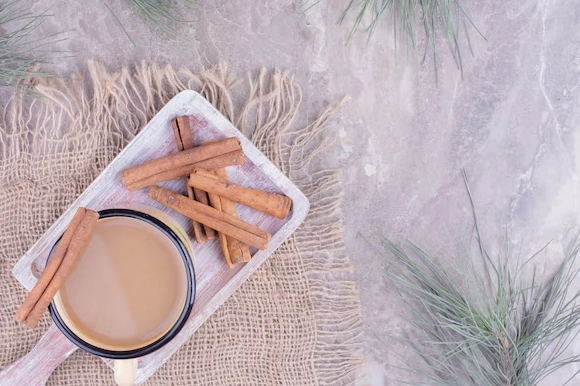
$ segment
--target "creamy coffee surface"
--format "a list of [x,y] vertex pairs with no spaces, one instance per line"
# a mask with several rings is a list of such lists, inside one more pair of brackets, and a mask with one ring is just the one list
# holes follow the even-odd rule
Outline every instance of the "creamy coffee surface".
[[176,247],[171,240],[155,227],[141,220],[125,217],[113,217],[99,220],[97,227],[85,252],[78,261],[71,274],[54,299],[59,312],[66,324],[75,334],[88,343],[104,349],[119,351],[138,349],[156,341],[174,325],[185,305],[187,290],[187,277],[184,263]]

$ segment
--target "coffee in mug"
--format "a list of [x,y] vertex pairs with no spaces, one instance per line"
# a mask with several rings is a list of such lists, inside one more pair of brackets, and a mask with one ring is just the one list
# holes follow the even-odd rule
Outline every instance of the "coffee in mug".
[[158,210],[146,207],[141,211],[130,209],[111,209],[98,212],[100,217],[87,248],[77,261],[70,274],[54,298],[49,310],[58,328],[72,341],[81,348],[98,356],[114,359],[115,379],[119,385],[132,385],[137,371],[137,359],[160,348],[173,339],[185,324],[191,312],[195,296],[195,279],[193,263],[191,259],[191,246],[185,233],[174,220]]
[[104,218],[99,221],[88,246],[57,295],[56,306],[65,323],[78,337],[95,346],[112,351],[125,351],[139,349],[159,339],[174,325],[185,305],[188,284],[184,263],[174,244],[158,229],[140,220],[127,217]]

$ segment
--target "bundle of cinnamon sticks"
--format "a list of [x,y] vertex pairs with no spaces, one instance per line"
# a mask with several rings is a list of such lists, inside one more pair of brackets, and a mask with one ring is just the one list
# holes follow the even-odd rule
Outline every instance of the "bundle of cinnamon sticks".
[[268,245],[271,235],[253,225],[238,219],[235,202],[250,207],[281,219],[287,216],[292,206],[291,199],[283,195],[270,193],[237,185],[229,181],[226,166],[242,165],[246,160],[239,139],[235,137],[203,143],[196,146],[194,140],[194,127],[197,121],[194,116],[179,116],[172,121],[178,152],[123,170],[120,178],[129,190],[135,190],[176,178],[183,178],[187,188],[187,196],[182,195],[157,186],[152,186],[149,191],[149,197],[178,212],[192,219],[193,237],[199,243],[218,238],[227,264],[232,267],[236,264],[251,261],[250,247],[266,249]]
[[14,316],[16,320],[25,324],[30,328],[34,328],[38,323],[40,319],[47,309],[50,303],[71,272],[77,259],[82,255],[90,240],[100,215],[94,211],[80,207],[75,214],[69,225],[56,246],[45,268],[36,284]]

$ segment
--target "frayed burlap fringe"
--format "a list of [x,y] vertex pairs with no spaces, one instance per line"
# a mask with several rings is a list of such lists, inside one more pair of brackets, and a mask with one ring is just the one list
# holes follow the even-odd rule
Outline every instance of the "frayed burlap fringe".
[[[35,86],[39,99],[15,99],[7,103],[0,119],[0,189],[3,199],[0,203],[2,213],[0,239],[0,369],[24,354],[33,346],[50,322],[48,316],[42,320],[40,329],[27,331],[11,318],[26,292],[10,275],[11,267],[26,250],[170,98],[186,88],[199,91],[239,128],[302,189],[311,202],[311,212],[303,225],[198,331],[146,384],[155,385],[331,385],[354,384],[360,364],[360,305],[354,283],[341,274],[351,270],[342,239],[340,171],[317,168],[313,161],[330,143],[324,134],[330,120],[343,101],[325,110],[314,122],[300,128],[296,122],[302,99],[301,89],[289,74],[265,70],[244,79],[238,78],[224,65],[202,70],[198,75],[184,69],[177,71],[169,66],[142,63],[134,68],[111,72],[99,63],[89,62],[85,73],[68,80],[39,80]],[[112,373],[101,361],[79,350],[53,374],[48,385],[112,385]]]

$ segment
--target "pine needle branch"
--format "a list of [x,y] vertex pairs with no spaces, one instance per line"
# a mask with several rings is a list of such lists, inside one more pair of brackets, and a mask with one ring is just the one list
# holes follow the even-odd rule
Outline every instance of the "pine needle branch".
[[[191,9],[194,4],[194,0],[123,0],[123,2],[135,12],[141,20],[152,28],[157,29],[165,34],[173,36],[177,34],[179,25],[192,21],[188,20],[182,16],[185,11]],[[135,45],[134,41],[117,15],[113,11],[108,0],[101,0],[107,9],[113,16],[133,45]]]
[[[580,290],[572,291],[580,275],[578,256],[580,252],[580,241],[578,236],[566,250],[560,265],[550,277],[542,283],[538,280],[533,262],[548,245],[522,262],[518,256],[515,270],[509,268],[513,265],[509,248],[494,261],[483,246],[467,175],[462,171],[474,215],[478,248],[477,253],[484,259],[477,259],[469,254],[463,243],[462,258],[471,261],[461,270],[456,262],[450,266],[408,240],[402,249],[387,240],[386,248],[394,258],[388,273],[389,278],[409,308],[413,317],[409,321],[420,336],[405,340],[423,361],[425,366],[411,369],[438,385],[508,386],[523,386],[534,385],[565,366],[580,363],[580,355],[564,356],[580,334]],[[481,278],[481,269],[476,268],[475,261],[480,261],[487,277],[483,285]],[[563,384],[568,384],[577,372]],[[532,269],[531,277],[525,276]]]
[[[462,75],[463,71],[462,43],[464,37],[470,52],[473,53],[469,32],[471,27],[485,40],[483,35],[470,18],[463,0],[350,0],[340,18],[340,23],[345,22],[352,13],[354,17],[348,37],[349,42],[360,29],[367,34],[367,42],[371,41],[380,22],[388,22],[392,24],[395,49],[398,54],[400,44],[405,46],[407,52],[414,51],[418,53],[423,50],[420,62],[424,62],[430,53],[433,59],[436,79],[438,75],[439,59],[438,48],[439,40],[446,41],[453,58]],[[420,36],[423,36],[424,47],[419,46]],[[314,1],[308,5],[308,9],[320,2]]]
[[0,36],[0,87],[9,88],[19,94],[25,94],[30,91],[28,82],[33,78],[53,76],[52,73],[38,70],[39,66],[48,61],[52,52],[48,46],[61,40],[55,39],[58,34],[37,38],[32,37],[32,33],[46,18],[52,16],[45,12],[39,15],[33,15],[17,0],[10,1],[0,1],[0,28],[3,32]]
[[580,334],[580,292],[571,292],[571,287],[580,273],[576,265],[580,248],[580,243],[577,239],[571,245],[560,266],[550,278],[540,285],[534,276],[528,285],[522,275],[511,274],[509,270],[509,256],[498,259],[493,291],[482,292],[472,287],[478,273],[474,271],[464,272],[464,286],[458,286],[456,277],[451,274],[454,270],[439,259],[426,253],[410,241],[402,249],[388,241],[385,246],[394,258],[394,262],[388,273],[390,279],[410,308],[413,316],[410,321],[421,336],[406,340],[426,365],[418,372],[430,375],[432,383],[440,385],[472,385],[499,386],[534,385],[547,376],[565,366],[580,362],[580,355],[564,357],[565,352]]

